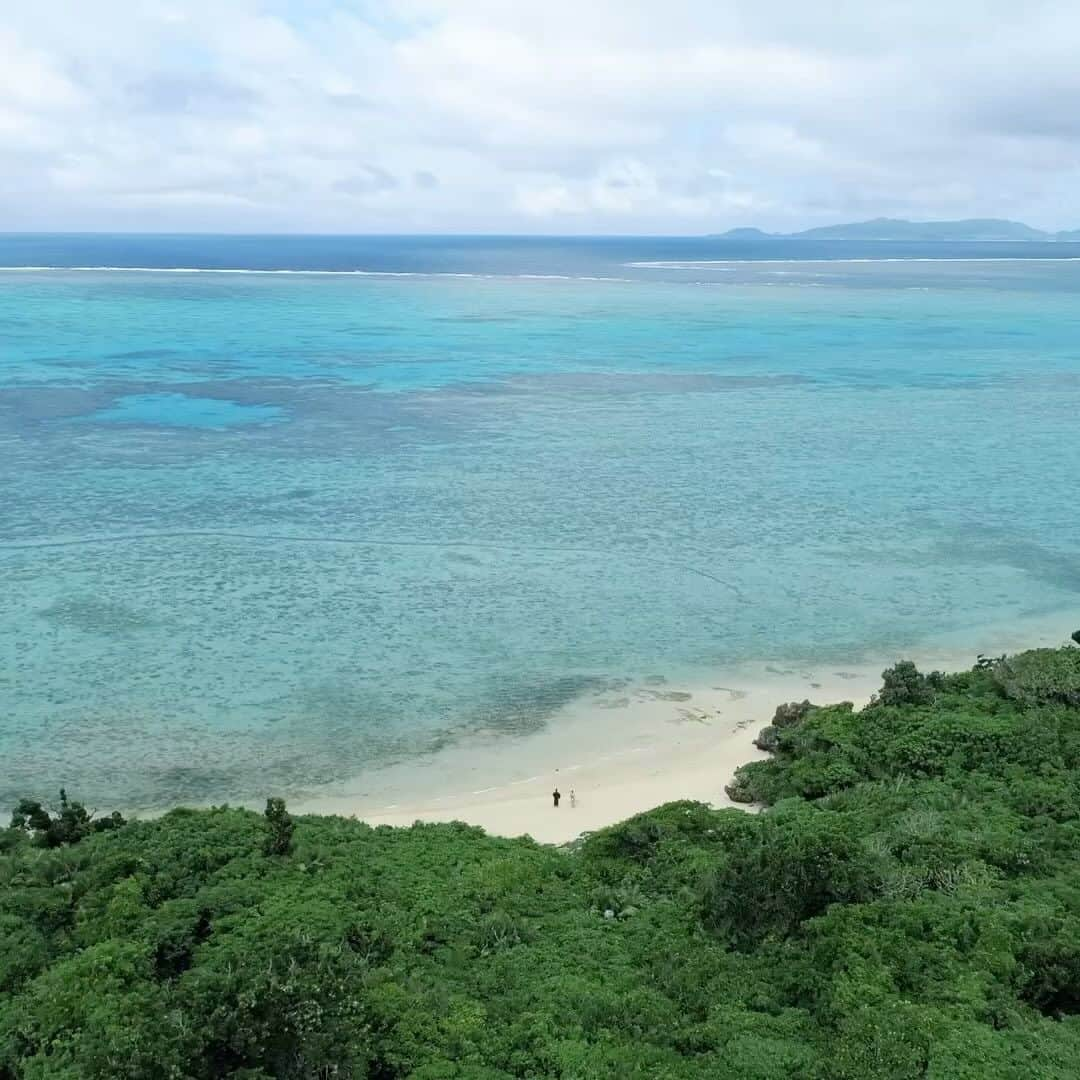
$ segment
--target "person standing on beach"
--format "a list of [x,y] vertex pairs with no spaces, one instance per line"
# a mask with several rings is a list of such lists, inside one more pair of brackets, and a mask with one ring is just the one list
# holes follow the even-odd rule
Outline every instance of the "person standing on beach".
[[576,793],[574,789],[571,789],[570,794],[570,802],[571,808],[576,808]]
[[554,807],[558,808],[561,798],[561,794],[556,787],[552,794]]

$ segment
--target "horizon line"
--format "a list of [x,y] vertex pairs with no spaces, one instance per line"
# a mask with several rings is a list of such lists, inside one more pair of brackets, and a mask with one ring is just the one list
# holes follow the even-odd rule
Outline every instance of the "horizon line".
[[[455,240],[480,239],[503,240],[589,240],[593,241],[646,240],[701,241],[710,240],[738,243],[739,237],[729,237],[721,233],[559,233],[443,232],[283,232],[279,231],[253,232],[204,231],[108,230],[0,230],[0,239],[20,237],[49,237],[246,238],[270,238],[395,239],[442,239]],[[1027,246],[1042,243],[1058,246],[1080,244],[1080,234],[1076,240],[1057,240],[1054,232],[1047,232],[1045,238],[975,238],[824,236],[804,237],[798,233],[770,233],[761,229],[761,239],[780,241],[786,240],[835,243],[1016,245]],[[1065,229],[1058,233],[1080,233],[1080,229]]]

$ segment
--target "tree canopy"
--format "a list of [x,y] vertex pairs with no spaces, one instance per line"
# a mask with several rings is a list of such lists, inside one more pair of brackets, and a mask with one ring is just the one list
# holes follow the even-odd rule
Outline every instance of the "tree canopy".
[[767,807],[760,813],[674,802],[560,848],[492,837],[462,824],[373,828],[352,819],[289,815],[278,799],[262,815],[241,809],[175,810],[156,820],[74,826],[62,835],[38,804],[20,804],[11,828],[0,833],[0,1080],[358,1078],[627,1080],[894,1080],[1073,1079],[1080,1054],[1080,651],[1070,646],[981,662],[968,673],[924,675],[906,663],[890,670],[869,707],[791,705],[771,725],[772,758],[740,769],[732,792]]

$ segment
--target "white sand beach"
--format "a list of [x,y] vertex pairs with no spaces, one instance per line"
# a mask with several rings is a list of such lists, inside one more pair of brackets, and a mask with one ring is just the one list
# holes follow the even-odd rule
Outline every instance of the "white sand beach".
[[[761,671],[753,681],[747,678],[732,686],[681,687],[643,684],[629,690],[626,703],[610,709],[591,700],[563,711],[544,731],[524,738],[469,742],[466,761],[453,751],[440,756],[446,782],[469,779],[466,790],[442,791],[381,808],[366,799],[319,800],[319,812],[351,813],[372,824],[408,825],[416,821],[464,821],[501,836],[529,835],[541,842],[560,843],[674,799],[694,799],[718,805],[733,805],[722,790],[740,764],[766,756],[752,744],[756,733],[769,721],[778,702],[809,697],[818,701],[849,700],[862,704],[879,685],[878,673],[844,673],[819,683],[809,672],[782,674]],[[517,776],[525,762],[536,763],[530,776]],[[553,804],[552,793],[557,787],[562,797],[558,809]]]
[[[500,836],[530,835],[539,842],[561,843],[669,801],[687,799],[732,807],[723,790],[740,764],[767,756],[752,745],[757,732],[769,722],[779,702],[808,699],[821,704],[850,701],[860,708],[880,686],[882,669],[895,661],[896,657],[855,664],[820,665],[812,669],[765,662],[744,665],[701,686],[655,676],[579,700],[559,712],[540,731],[524,736],[489,734],[471,736],[426,759],[375,770],[330,793],[294,804],[295,812],[342,814],[378,825],[407,826],[417,822],[463,821]],[[939,641],[933,650],[902,650],[924,670],[970,668],[978,652],[990,654],[1062,642],[1075,619],[1063,617],[1019,622]],[[555,809],[551,794],[557,787],[563,796]]]

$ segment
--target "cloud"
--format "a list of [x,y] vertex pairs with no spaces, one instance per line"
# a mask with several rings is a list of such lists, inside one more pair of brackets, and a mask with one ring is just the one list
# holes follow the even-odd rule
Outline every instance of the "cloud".
[[1017,216],[1045,226],[1080,226],[1080,10],[1066,0],[1031,0],[1023,6],[992,0],[885,0],[871,10],[850,0],[815,8],[788,0],[514,0],[145,0],[54,0],[46,5],[10,5],[0,36],[0,228],[289,230],[707,232],[746,222],[786,229],[859,214]]
[[241,113],[257,105],[259,97],[247,89],[210,76],[199,77],[176,73],[156,73],[129,83],[126,88],[131,108],[155,115],[184,112],[213,111]]
[[334,190],[353,195],[364,195],[396,189],[399,185],[397,178],[380,167],[372,165],[360,165],[350,175],[339,180],[334,183]]

